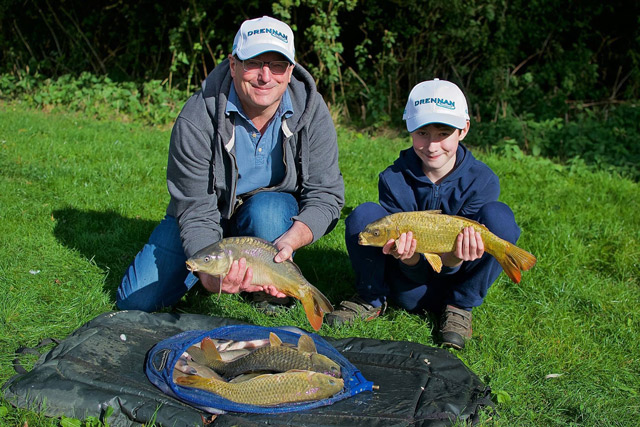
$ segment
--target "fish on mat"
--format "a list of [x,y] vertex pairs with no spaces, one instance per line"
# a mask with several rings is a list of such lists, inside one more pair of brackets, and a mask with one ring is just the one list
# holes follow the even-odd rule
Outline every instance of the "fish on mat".
[[227,339],[212,339],[215,344],[217,349],[221,352],[237,350],[244,349],[253,349],[267,345],[269,345],[269,339],[259,339],[240,341],[233,340]]
[[209,367],[226,378],[232,378],[242,374],[258,371],[266,371],[285,372],[291,370],[306,370],[323,373],[335,377],[340,377],[341,373],[340,366],[335,362],[326,356],[318,353],[313,339],[307,335],[300,335],[297,347],[293,347],[283,344],[281,340],[275,333],[271,332],[270,337],[271,345],[259,348],[246,355],[229,362],[222,361],[219,353],[211,339],[205,337],[201,343],[201,349],[205,357],[200,363]]
[[314,330],[319,330],[322,324],[324,314],[333,311],[333,307],[327,298],[315,287],[305,279],[299,268],[293,261],[287,260],[277,264],[274,259],[278,252],[277,248],[272,244],[262,239],[254,237],[230,237],[221,240],[203,249],[186,261],[187,267],[190,271],[195,272],[199,271],[213,275],[223,275],[227,274],[234,260],[245,258],[248,266],[252,267],[253,273],[252,284],[261,285],[272,285],[282,293],[300,300],[310,323]]
[[[218,350],[222,361],[229,362],[244,356],[250,354],[252,350],[244,348],[244,349],[221,351]],[[202,364],[206,364],[206,355],[200,344],[198,346],[194,345],[189,347],[186,352],[191,359],[198,363]],[[213,341],[209,338],[205,338],[211,341]],[[268,346],[268,340],[267,343]]]
[[174,382],[179,377],[197,375],[206,378],[214,378],[224,382],[224,379],[220,375],[210,368],[187,357],[186,353],[179,358],[174,368],[173,375]]
[[359,245],[383,247],[389,239],[398,239],[402,233],[412,231],[417,243],[416,252],[423,253],[434,270],[439,273],[443,265],[439,254],[454,251],[457,235],[466,227],[471,226],[481,235],[486,251],[496,258],[509,278],[515,283],[519,283],[521,279],[521,271],[526,271],[533,267],[536,262],[535,256],[490,232],[487,227],[475,221],[463,217],[443,214],[438,210],[426,211],[402,212],[391,214],[369,224],[365,228],[359,235]]
[[292,370],[287,372],[261,375],[238,383],[221,381],[215,378],[205,378],[198,375],[193,375],[176,378],[175,383],[181,386],[197,388],[215,393],[224,398],[238,403],[265,406],[272,406],[280,404],[326,399],[343,390],[344,380],[317,372]]

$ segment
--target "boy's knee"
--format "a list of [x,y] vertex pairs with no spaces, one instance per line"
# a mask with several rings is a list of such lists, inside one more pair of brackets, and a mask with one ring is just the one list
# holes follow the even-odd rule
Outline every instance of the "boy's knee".
[[501,202],[490,202],[482,206],[476,215],[474,219],[487,227],[491,231],[499,237],[514,244],[518,240],[521,231],[516,222],[514,214],[508,205]]
[[345,220],[345,226],[347,231],[347,235],[360,232],[370,223],[379,219],[389,214],[383,207],[373,202],[365,202],[354,209]]

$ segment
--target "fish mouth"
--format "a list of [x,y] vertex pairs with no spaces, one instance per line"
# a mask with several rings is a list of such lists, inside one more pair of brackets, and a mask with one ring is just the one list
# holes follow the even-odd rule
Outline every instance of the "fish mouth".
[[189,260],[187,260],[186,263],[187,269],[192,272],[193,272],[197,271],[197,267],[194,263]]
[[336,373],[336,371],[332,369],[333,370],[325,370],[323,373],[329,376],[336,378],[341,378],[341,374],[338,370]]
[[361,245],[366,245],[368,242],[366,238],[366,237],[361,234],[359,234],[358,239],[358,243]]

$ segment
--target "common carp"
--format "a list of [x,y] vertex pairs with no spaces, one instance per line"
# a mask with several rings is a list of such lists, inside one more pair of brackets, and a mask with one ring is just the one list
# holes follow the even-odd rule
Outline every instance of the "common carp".
[[299,339],[297,349],[284,345],[278,336],[272,332],[270,336],[271,345],[259,348],[247,355],[229,362],[224,362],[212,341],[206,338],[202,340],[201,347],[206,359],[200,362],[227,378],[232,378],[238,375],[256,371],[270,371],[283,372],[291,370],[306,370],[323,373],[335,377],[340,377],[340,366],[335,362],[326,356],[318,353],[313,339],[307,335],[301,335]]
[[225,381],[222,377],[212,369],[208,367],[203,364],[198,363],[193,360],[189,360],[183,356],[176,363],[173,373],[173,377],[174,381],[179,377],[189,376],[194,375],[198,375],[202,377],[209,378],[215,378],[221,381]]
[[398,239],[402,233],[412,231],[417,242],[416,252],[423,253],[430,264],[436,272],[441,272],[442,262],[438,254],[455,251],[456,237],[465,227],[472,226],[481,236],[485,247],[485,251],[495,257],[509,278],[515,283],[519,283],[521,279],[521,270],[526,271],[533,267],[536,262],[535,256],[490,232],[485,226],[475,221],[463,217],[443,214],[438,210],[426,211],[402,212],[389,215],[367,225],[359,235],[359,245],[383,247],[389,239]]
[[289,371],[284,373],[266,374],[237,383],[232,383],[218,380],[214,378],[206,378],[196,375],[178,377],[175,381],[178,385],[197,388],[209,391],[229,400],[239,403],[263,406],[271,406],[286,403],[320,400],[330,397],[342,390],[345,383],[342,379],[311,371]]
[[277,263],[273,260],[279,251],[274,245],[262,239],[254,237],[230,237],[221,240],[203,249],[186,261],[188,269],[194,272],[199,271],[213,275],[225,275],[229,270],[234,260],[245,258],[248,266],[252,267],[253,273],[252,284],[261,285],[272,285],[285,294],[301,301],[307,317],[314,330],[319,330],[322,324],[324,314],[332,312],[333,308],[329,301],[319,290],[306,280],[299,268],[292,260]]

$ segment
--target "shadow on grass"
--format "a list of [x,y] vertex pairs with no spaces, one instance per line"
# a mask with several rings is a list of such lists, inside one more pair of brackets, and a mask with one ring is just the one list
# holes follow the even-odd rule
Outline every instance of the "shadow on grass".
[[[125,270],[148,239],[158,222],[142,219],[124,217],[115,211],[85,211],[74,208],[54,210],[53,215],[57,222],[54,231],[55,237],[65,246],[79,252],[86,258],[94,261],[96,265],[108,273],[105,283],[105,288],[115,300],[115,292],[119,285]],[[335,304],[352,294],[354,278],[348,256],[345,251],[321,249],[310,246],[296,252],[295,261],[301,269],[307,280],[319,289]]]
[[295,258],[295,262],[300,268],[307,280],[325,294],[334,305],[338,304],[342,300],[352,295],[355,291],[353,286],[355,281],[353,271],[346,251],[341,251],[334,249],[320,249],[312,246],[301,249],[297,252]]
[[152,231],[159,222],[141,219],[124,217],[113,211],[85,211],[74,208],[66,208],[53,211],[53,215],[57,222],[54,229],[54,235],[66,247],[76,250],[89,260],[93,260],[97,266],[108,272],[105,282],[105,289],[115,298],[115,292],[120,283],[125,270],[137,253],[147,241]]

